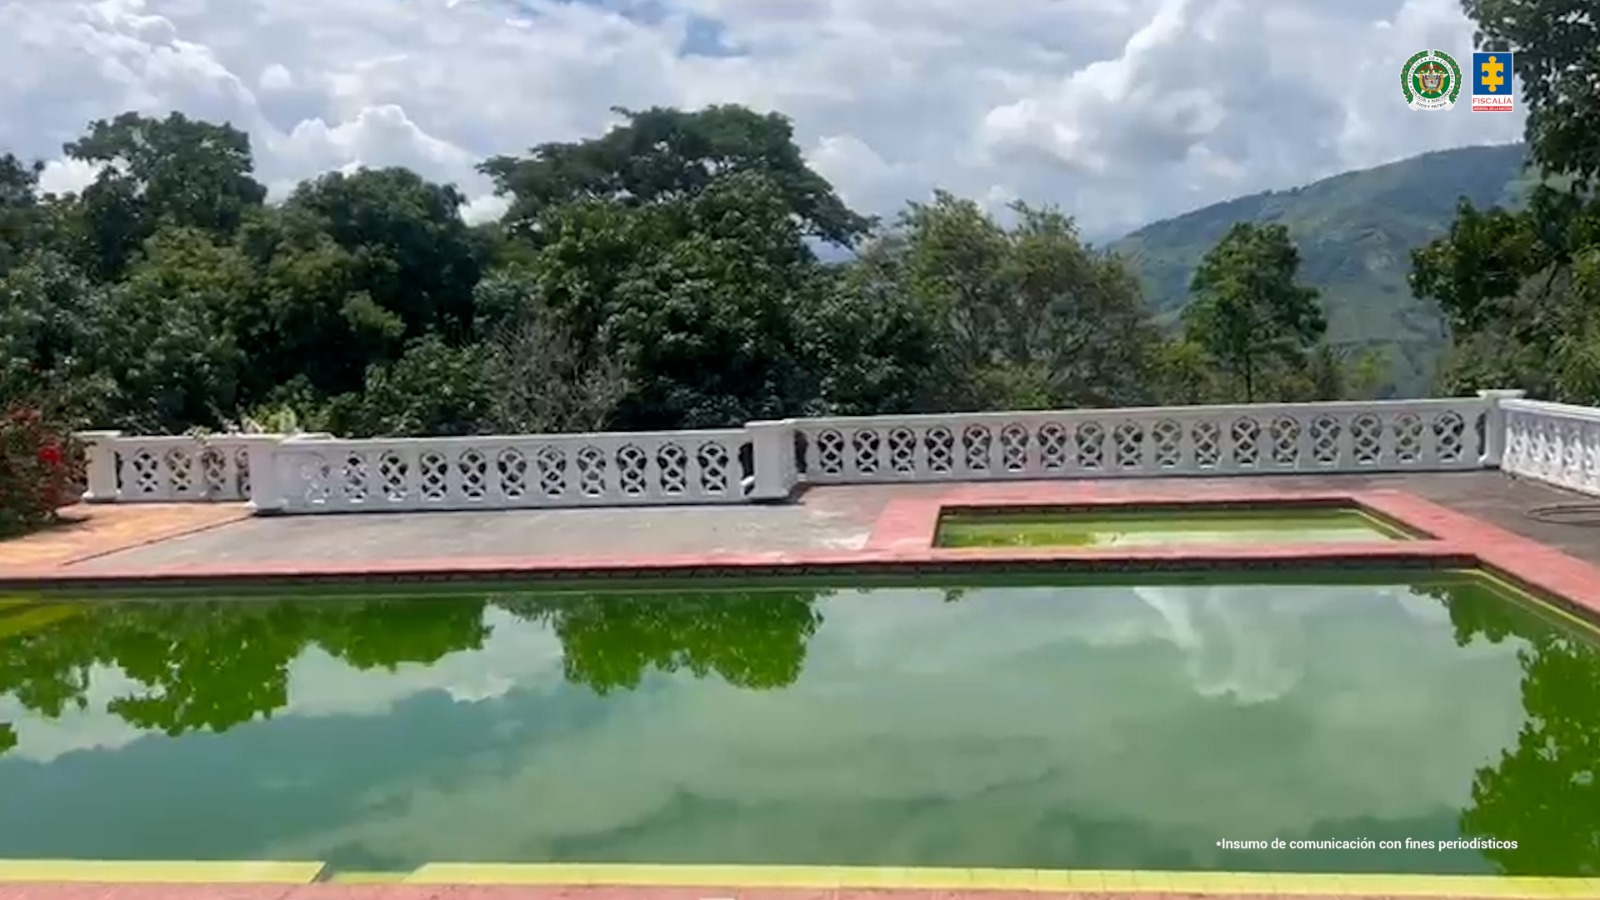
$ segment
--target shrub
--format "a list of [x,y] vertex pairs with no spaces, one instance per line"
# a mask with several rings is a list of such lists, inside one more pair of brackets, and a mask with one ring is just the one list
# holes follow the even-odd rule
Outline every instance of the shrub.
[[83,450],[68,429],[44,414],[37,406],[12,406],[0,416],[0,537],[28,531],[53,521],[58,509],[77,501],[75,487],[83,481]]

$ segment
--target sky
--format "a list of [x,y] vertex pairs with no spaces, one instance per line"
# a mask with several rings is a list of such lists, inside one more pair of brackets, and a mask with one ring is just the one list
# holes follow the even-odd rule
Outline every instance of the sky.
[[43,186],[59,192],[79,187],[91,173],[61,160],[61,147],[90,121],[129,109],[230,121],[252,135],[260,176],[279,197],[296,181],[338,167],[402,165],[461,187],[472,200],[464,214],[478,221],[504,208],[473,168],[483,157],[599,134],[616,120],[610,109],[738,103],[791,116],[805,157],[859,210],[884,216],[940,187],[999,209],[1015,198],[1062,207],[1092,236],[1108,236],[1215,202],[1446,148],[1516,140],[1523,115],[1471,113],[1464,95],[1454,110],[1409,110],[1400,92],[1400,66],[1419,49],[1439,48],[1461,59],[1472,50],[1472,25],[1451,0],[751,0],[0,0],[0,150],[52,161]]

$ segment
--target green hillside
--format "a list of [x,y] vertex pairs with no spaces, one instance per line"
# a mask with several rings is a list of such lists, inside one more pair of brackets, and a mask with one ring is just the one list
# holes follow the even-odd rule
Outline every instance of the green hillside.
[[1393,392],[1404,397],[1424,394],[1445,333],[1437,313],[1412,298],[1406,284],[1410,251],[1445,232],[1460,196],[1480,205],[1500,203],[1515,206],[1530,185],[1524,175],[1525,147],[1519,144],[1455,149],[1427,154],[1379,167],[1346,173],[1289,191],[1269,192],[1224,202],[1142,228],[1111,246],[1134,263],[1143,281],[1148,299],[1164,320],[1172,323],[1187,300],[1187,281],[1202,255],[1236,222],[1282,223],[1300,245],[1303,280],[1322,289],[1333,343],[1349,347],[1383,347],[1392,362]]

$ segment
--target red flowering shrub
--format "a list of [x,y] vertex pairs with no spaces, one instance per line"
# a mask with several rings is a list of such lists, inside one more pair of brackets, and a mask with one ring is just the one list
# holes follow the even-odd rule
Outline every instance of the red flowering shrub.
[[58,509],[77,501],[75,486],[82,482],[83,451],[65,426],[51,420],[35,406],[14,406],[0,416],[0,537],[30,530],[53,520]]

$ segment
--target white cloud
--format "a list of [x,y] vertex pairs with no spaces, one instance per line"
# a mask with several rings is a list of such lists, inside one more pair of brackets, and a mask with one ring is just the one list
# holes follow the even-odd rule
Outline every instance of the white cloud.
[[93,182],[103,168],[103,164],[91,163],[69,158],[58,158],[48,162],[39,177],[39,190],[45,193],[63,195],[77,192]]
[[1417,48],[1470,51],[1471,28],[1454,0],[1284,0],[1267,8],[1252,0],[777,0],[755,4],[721,0],[407,0],[0,0],[0,147],[52,160],[88,121],[131,109],[229,120],[253,134],[263,180],[277,187],[331,168],[397,164],[461,185],[484,216],[487,185],[472,169],[485,156],[600,132],[613,119],[608,107],[742,102],[791,114],[802,146],[854,205],[882,215],[938,186],[981,200],[1015,196],[1060,204],[1096,235],[1221,199],[1450,146],[1514,139],[1521,117],[1411,112],[1398,96],[1397,68]]

